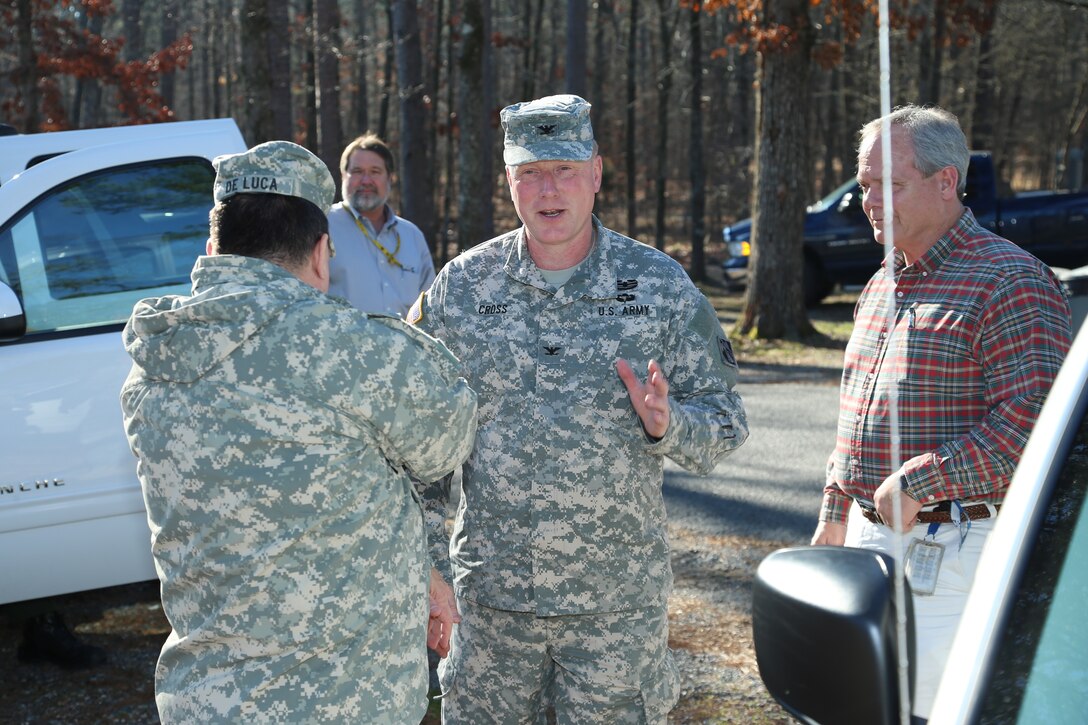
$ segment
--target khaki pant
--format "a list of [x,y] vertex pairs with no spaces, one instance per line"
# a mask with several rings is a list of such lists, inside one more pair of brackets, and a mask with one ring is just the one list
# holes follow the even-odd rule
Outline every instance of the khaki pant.
[[[922,718],[928,718],[953,640],[966,604],[981,552],[994,523],[993,517],[973,521],[961,545],[961,531],[952,524],[941,524],[933,540],[945,546],[934,594],[912,596],[916,648],[915,692],[911,713]],[[860,507],[856,503],[851,506],[845,544],[852,547],[877,550],[897,558],[908,550],[912,540],[926,537],[929,524],[918,524],[903,535],[900,551],[896,552],[894,531],[887,526],[870,522],[862,516]]]

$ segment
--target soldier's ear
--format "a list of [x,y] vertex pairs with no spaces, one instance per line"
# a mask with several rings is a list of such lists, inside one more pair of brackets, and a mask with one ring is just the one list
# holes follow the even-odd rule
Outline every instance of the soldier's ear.
[[330,267],[329,263],[332,255],[332,249],[328,233],[321,235],[312,250],[308,266],[308,271],[313,281],[306,280],[313,286],[327,293],[330,280]]

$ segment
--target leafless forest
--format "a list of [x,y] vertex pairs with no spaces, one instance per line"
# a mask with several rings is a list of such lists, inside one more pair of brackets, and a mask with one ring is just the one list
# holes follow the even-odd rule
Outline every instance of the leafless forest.
[[[797,236],[803,207],[852,174],[855,130],[879,112],[877,8],[873,0],[373,0],[4,0],[0,8],[0,119],[21,132],[229,116],[236,119],[249,143],[288,137],[316,151],[336,171],[344,143],[369,129],[390,140],[399,158],[399,208],[435,241],[436,262],[515,223],[504,189],[498,110],[510,103],[552,93],[575,92],[590,100],[607,173],[597,210],[607,225],[681,256],[696,279],[704,277],[706,242],[718,240],[720,227],[772,199],[781,228],[763,230],[778,237]],[[891,0],[892,102],[938,103],[959,115],[973,147],[991,149],[1009,189],[1076,187],[1084,181],[1083,156],[1088,140],[1088,0]]]

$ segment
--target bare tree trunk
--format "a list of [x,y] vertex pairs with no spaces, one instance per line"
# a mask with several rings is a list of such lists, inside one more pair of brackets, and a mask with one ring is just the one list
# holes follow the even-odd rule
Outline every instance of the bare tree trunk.
[[305,32],[304,71],[305,82],[304,99],[304,116],[306,132],[305,146],[313,152],[318,149],[318,135],[317,74],[317,58],[315,44],[313,40],[315,33],[314,0],[303,0]]
[[634,239],[637,235],[636,171],[636,119],[637,87],[636,78],[638,11],[638,0],[631,0],[627,55],[626,134],[626,192],[627,214],[627,234]]
[[[76,129],[81,128],[81,110],[82,100],[85,84],[85,78],[77,78],[75,84],[71,105],[68,110],[68,115],[71,121],[71,128]],[[85,12],[81,12],[77,22],[78,29],[82,32],[86,31],[88,23],[88,14]]]
[[925,83],[920,89],[920,101],[925,104],[938,104],[942,101],[940,96],[941,82],[941,70],[947,31],[947,16],[946,0],[933,0],[933,19],[934,29],[928,59],[923,52],[923,66]]
[[488,114],[479,101],[483,96],[484,76],[484,46],[488,43],[484,33],[483,0],[462,0],[460,38],[457,66],[459,92],[457,97],[459,138],[458,151],[459,183],[458,206],[458,248],[463,250],[488,239],[485,203],[491,198],[490,184],[485,183],[484,147],[488,142]]
[[215,97],[217,84],[215,71],[216,65],[215,21],[213,0],[203,0],[201,16],[208,31],[209,42],[203,45],[201,49],[202,65],[201,89],[202,93],[202,113],[209,114],[216,119],[219,115]]
[[340,14],[337,0],[315,0],[315,52],[317,56],[317,106],[319,127],[318,134],[318,156],[325,162],[339,181],[339,157],[344,145],[343,134],[340,112],[339,79],[339,61],[337,55],[340,44]]
[[524,52],[526,71],[522,84],[522,101],[535,99],[537,78],[540,65],[540,49],[542,45],[540,41],[543,23],[543,11],[546,0],[528,0],[526,9],[525,22],[526,47]]
[[690,65],[692,81],[689,151],[691,198],[691,217],[692,221],[691,236],[692,252],[689,273],[694,281],[704,281],[706,277],[705,260],[705,172],[703,162],[702,83],[701,18],[703,14],[696,9],[689,10],[691,42]]
[[671,6],[673,0],[657,0],[659,13],[658,22],[661,46],[661,66],[658,76],[657,125],[657,168],[655,188],[655,247],[660,250],[665,250],[666,234],[665,224],[667,207],[667,189],[668,167],[669,102],[673,78],[672,41],[679,15],[678,10]]
[[394,70],[395,48],[396,44],[394,30],[394,0],[386,0],[387,25],[389,36],[389,42],[386,47],[386,53],[384,61],[383,87],[379,111],[378,135],[384,139],[388,139],[388,123],[390,106],[394,90]]
[[[432,122],[429,129],[430,134],[429,145],[436,172],[440,156],[439,146],[440,140],[439,95],[441,91],[441,74],[443,63],[443,27],[445,23],[445,0],[438,0],[435,5],[432,32],[433,32],[429,57],[431,76],[427,93],[432,100]],[[436,243],[444,243],[446,228],[444,219],[438,219],[436,231]],[[443,194],[442,184],[434,184],[436,195],[436,209],[442,206],[438,196]]]
[[224,88],[225,114],[229,116],[235,116],[237,112],[236,103],[238,99],[236,95],[236,83],[238,79],[237,69],[241,64],[238,36],[238,28],[234,18],[235,7],[232,0],[221,0],[220,5],[224,28],[223,33],[225,39],[223,54],[224,63],[221,72],[222,76],[225,80]]
[[34,50],[32,4],[31,0],[17,0],[18,16],[17,22],[18,54],[18,71],[12,74],[17,80],[18,88],[24,111],[24,132],[33,133],[39,131],[40,119],[40,101],[37,83],[37,56]]
[[[99,114],[101,102],[101,84],[97,78],[77,78],[76,100],[73,111],[73,128],[94,128],[98,126]],[[81,16],[81,28],[86,29],[92,35],[101,36],[104,23],[104,16],[98,13],[94,14],[83,12]]]
[[416,0],[395,0],[393,8],[393,36],[396,48],[397,68],[400,102],[400,172],[401,206],[405,216],[419,226],[433,253],[436,235],[436,219],[432,187],[433,180],[427,145],[427,110],[425,106],[425,90],[423,78],[421,41],[417,18]]
[[[179,11],[178,0],[163,0],[161,11],[160,47],[165,49],[177,41],[178,33],[178,17]],[[176,71],[162,74],[159,91],[167,106],[174,110],[175,103]]]
[[[842,120],[839,115],[841,105],[840,101],[842,93],[842,77],[843,73],[841,67],[836,67],[829,72],[828,89],[825,106],[826,114],[824,128],[833,129],[841,128],[844,122],[848,125],[855,121],[852,119]],[[829,141],[825,144],[823,162],[821,192],[821,196],[827,194],[845,179],[841,169],[835,167],[838,160],[840,167],[845,166],[844,160],[838,157],[838,145]]]
[[494,236],[494,197],[493,193],[494,183],[494,129],[493,118],[497,120],[497,115],[492,113],[496,108],[496,104],[494,54],[490,40],[493,36],[492,7],[492,0],[482,0],[484,36],[488,40],[483,47],[483,115],[481,124],[483,145],[483,164],[481,183],[483,196],[482,201],[484,239],[488,239]]
[[271,131],[273,138],[283,140],[294,140],[293,107],[291,91],[291,63],[290,18],[288,4],[280,0],[271,0],[267,7],[267,15],[269,22],[267,60],[271,78],[270,97],[272,125]]
[[986,22],[991,29],[981,33],[971,131],[969,142],[972,148],[978,149],[993,150],[996,145],[996,136],[994,122],[998,115],[996,95],[996,82],[994,64],[994,49],[992,43],[992,27],[996,14],[996,1],[986,4],[984,10],[987,14]]
[[355,75],[357,88],[353,104],[354,111],[352,115],[354,120],[355,128],[349,135],[353,137],[362,134],[368,130],[369,121],[368,112],[368,75],[366,58],[367,54],[368,44],[364,42],[367,27],[366,20],[369,12],[367,0],[356,0],[355,7],[356,25],[355,32],[357,43],[355,59],[356,65],[356,71]]
[[243,61],[240,68],[244,95],[243,134],[253,145],[274,139],[271,98],[272,79],[269,64],[270,36],[269,0],[244,0],[242,12],[240,37]]
[[592,86],[591,97],[587,99],[594,105],[594,124],[598,131],[604,130],[604,111],[605,107],[603,86],[608,74],[610,54],[605,46],[605,31],[607,19],[611,17],[613,12],[612,0],[599,0],[595,3],[596,9],[596,17],[594,29],[594,62],[591,77]]
[[123,58],[127,61],[141,60],[143,56],[143,36],[141,20],[141,13],[143,0],[123,0],[122,7],[124,41]]
[[[550,55],[547,75],[545,81],[545,93],[551,93],[555,79],[559,78],[560,52],[563,38],[559,31],[561,24],[563,4],[556,2],[551,2],[548,6],[551,11],[550,23],[551,37],[546,43],[550,50]],[[541,42],[538,35],[534,42]]]
[[586,61],[587,15],[586,0],[567,0],[567,32],[565,69],[566,91],[577,96],[584,97],[586,92]]
[[795,36],[788,44],[760,52],[758,58],[756,173],[753,209],[752,254],[749,264],[750,275],[744,310],[738,324],[740,334],[771,339],[807,337],[814,333],[803,302],[802,265],[803,219],[810,166],[808,152],[810,137],[805,126],[810,96],[809,71],[813,32],[807,13],[808,0],[767,0],[764,23],[793,28]]
[[[447,112],[445,158],[445,182],[442,186],[443,192],[443,211],[440,252],[438,256],[438,263],[441,268],[449,259],[448,251],[453,201],[455,186],[459,186],[459,181],[456,177],[455,150],[457,135],[455,131],[456,114],[455,107],[456,102],[454,88],[458,81],[456,74],[456,46],[452,27],[446,49],[446,66],[448,70],[446,88],[446,108]],[[463,250],[463,240],[459,235],[458,248]],[[456,12],[454,5],[450,13]]]

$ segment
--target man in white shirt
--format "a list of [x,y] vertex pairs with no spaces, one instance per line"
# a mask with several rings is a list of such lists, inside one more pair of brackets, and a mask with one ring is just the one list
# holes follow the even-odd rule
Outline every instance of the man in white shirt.
[[354,139],[345,149],[341,159],[342,191],[343,201],[332,206],[328,214],[329,232],[338,253],[331,263],[329,294],[345,298],[355,307],[365,312],[381,313],[403,318],[422,290],[427,289],[436,276],[430,250],[420,229],[411,222],[395,214],[388,202],[394,168],[393,155],[384,142],[373,133]]

